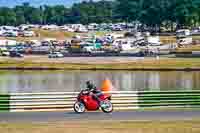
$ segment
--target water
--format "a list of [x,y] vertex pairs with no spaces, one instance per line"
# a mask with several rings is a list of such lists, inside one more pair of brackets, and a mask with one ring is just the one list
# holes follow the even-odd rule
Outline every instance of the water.
[[115,90],[126,91],[157,91],[180,90],[200,90],[200,71],[190,72],[183,72],[177,71],[170,72],[148,71],[0,71],[0,93],[12,93],[10,92],[17,93],[48,92],[57,92],[74,91],[78,91],[82,88],[85,88],[85,81],[92,80],[97,86],[101,86],[102,82],[106,77],[110,79],[115,87]]

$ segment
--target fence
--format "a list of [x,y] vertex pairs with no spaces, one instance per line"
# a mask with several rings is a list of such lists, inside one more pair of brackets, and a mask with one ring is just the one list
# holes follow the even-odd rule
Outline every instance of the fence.
[[[200,91],[182,91],[154,92],[138,92],[128,91],[124,91],[122,92],[111,92],[112,94],[112,101],[115,110],[120,110],[124,109],[129,110],[144,108],[144,109],[153,108],[163,108],[176,107],[180,108],[185,107],[200,108]],[[37,111],[72,111],[73,109],[73,105],[76,99],[76,97],[78,93],[76,92],[56,92],[52,93],[12,93],[8,95],[0,95],[0,112],[16,112]]]

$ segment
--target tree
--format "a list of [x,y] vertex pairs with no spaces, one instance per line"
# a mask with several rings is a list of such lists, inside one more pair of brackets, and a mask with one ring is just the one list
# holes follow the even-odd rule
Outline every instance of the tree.
[[139,21],[146,25],[150,27],[160,27],[163,25],[169,25],[170,23],[172,28],[173,23],[177,23],[179,27],[184,26],[196,26],[200,24],[200,0],[122,0],[108,1],[104,0],[98,1],[91,1],[84,1],[80,3],[73,4],[72,7],[66,7],[62,5],[50,6],[45,5],[38,7],[33,7],[28,3],[23,3],[22,5],[12,8],[4,7],[0,7],[0,25],[18,25],[26,23],[39,24],[55,24],[62,25],[68,23],[81,23],[85,24],[92,23],[118,22],[126,21],[127,22],[135,21]]
[[33,24],[42,24],[42,19],[43,21],[42,17],[42,13],[40,9],[38,8],[30,8],[29,11],[30,13],[28,17],[29,18],[29,22]]
[[15,12],[11,9],[6,7],[2,7],[4,8],[1,8],[0,13],[2,17],[1,20],[3,23],[1,24],[6,25],[16,25],[16,16]]
[[26,22],[24,15],[23,7],[21,6],[17,6],[12,10],[14,10],[16,14],[16,19],[17,17],[16,21],[16,25],[25,24]]

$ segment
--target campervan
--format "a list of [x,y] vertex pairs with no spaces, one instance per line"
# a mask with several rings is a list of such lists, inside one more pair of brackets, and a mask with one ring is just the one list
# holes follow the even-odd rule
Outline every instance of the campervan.
[[23,31],[23,36],[26,37],[31,37],[35,36],[35,32],[33,31]]
[[185,38],[180,38],[177,40],[177,44],[184,45],[188,45],[192,44],[193,40],[192,37],[187,37]]
[[41,27],[42,29],[47,30],[58,30],[58,26],[56,25],[45,25]]
[[129,39],[117,39],[113,42],[113,46],[119,47],[118,48],[122,51],[128,51],[138,49],[138,47],[139,46],[135,45],[134,41],[135,43],[135,40]]
[[155,36],[157,37],[147,37],[148,46],[149,45],[158,46],[162,45],[161,44],[159,36]]
[[88,25],[88,30],[97,30],[99,25],[95,23],[92,23]]
[[191,34],[194,35],[200,35],[200,26],[198,27],[196,27],[192,29]]
[[181,30],[177,30],[176,33],[176,37],[179,38],[183,38],[189,36],[191,35],[189,34],[191,34],[189,29],[179,29]]

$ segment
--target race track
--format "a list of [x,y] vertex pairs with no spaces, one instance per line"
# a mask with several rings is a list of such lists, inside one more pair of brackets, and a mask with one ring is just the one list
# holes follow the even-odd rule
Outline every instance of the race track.
[[84,121],[89,120],[93,121],[100,120],[108,120],[121,121],[125,120],[130,121],[128,120],[135,121],[150,121],[157,120],[162,121],[181,120],[188,120],[199,119],[200,117],[200,111],[134,111],[130,112],[114,112],[110,114],[105,114],[101,112],[87,112],[83,114],[78,114],[71,112],[39,112],[15,113],[0,113],[0,123],[21,122],[46,122],[65,121]]

